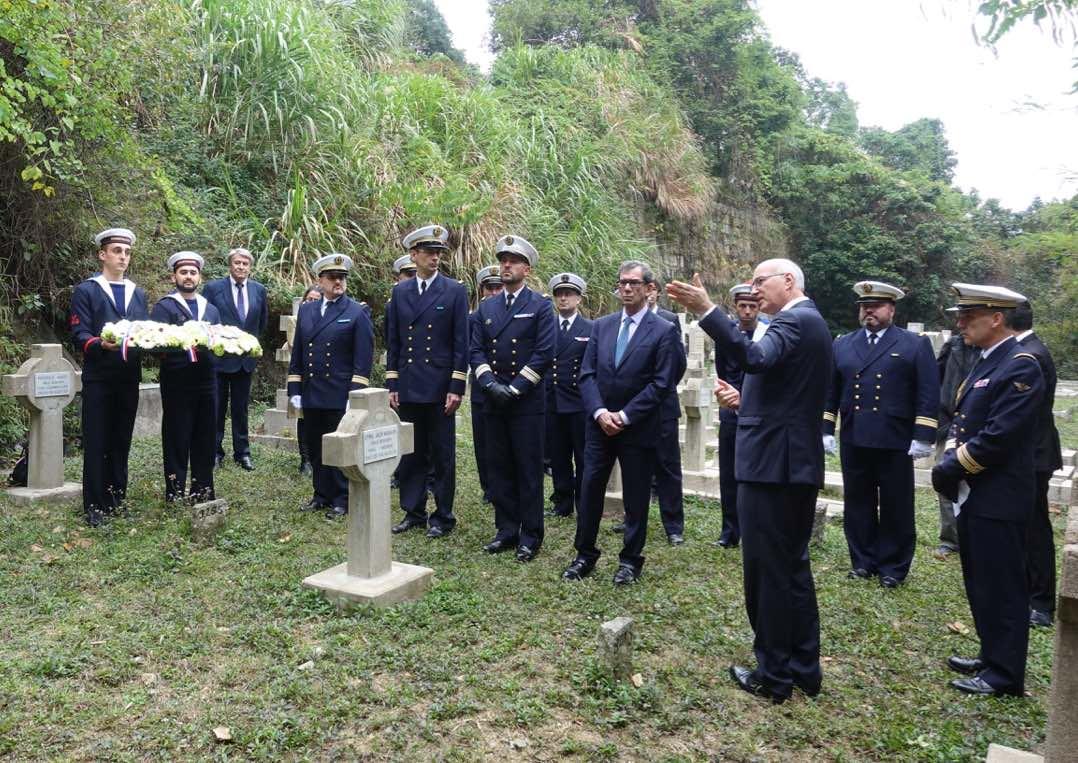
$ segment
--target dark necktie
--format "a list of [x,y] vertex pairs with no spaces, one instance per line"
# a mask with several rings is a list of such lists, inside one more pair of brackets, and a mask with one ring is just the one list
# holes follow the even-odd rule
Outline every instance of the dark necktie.
[[561,329],[563,333],[567,333],[569,327],[569,323],[568,319],[563,319],[561,326]]
[[245,321],[247,310],[244,291],[243,284],[236,284],[237,294],[237,311],[241,322]]
[[508,294],[506,301],[506,308],[507,312],[511,310],[513,303],[515,295],[513,294]]
[[421,280],[420,283],[420,287],[419,291],[421,296],[425,293],[426,286],[427,284],[425,280]]
[[868,338],[869,343],[870,347],[876,344],[878,338],[876,333],[869,333]]

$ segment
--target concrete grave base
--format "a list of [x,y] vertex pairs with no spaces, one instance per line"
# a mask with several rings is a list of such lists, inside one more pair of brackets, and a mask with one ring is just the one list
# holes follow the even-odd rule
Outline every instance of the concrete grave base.
[[431,588],[433,569],[394,561],[389,572],[373,578],[361,578],[347,575],[347,563],[340,564],[303,579],[304,586],[322,591],[328,600],[342,608],[367,604],[379,607],[386,607],[397,603],[419,599]]
[[6,489],[7,496],[17,505],[29,505],[41,503],[59,503],[82,498],[82,486],[80,482],[65,482],[61,487],[38,489],[26,487],[15,487]]
[[259,444],[266,447],[289,451],[298,452],[298,442],[296,438],[280,437],[282,436],[259,434],[250,434],[249,438],[251,442]]
[[986,758],[986,763],[1043,763],[1044,757],[1034,753],[1023,751],[997,744],[990,744],[988,750]]

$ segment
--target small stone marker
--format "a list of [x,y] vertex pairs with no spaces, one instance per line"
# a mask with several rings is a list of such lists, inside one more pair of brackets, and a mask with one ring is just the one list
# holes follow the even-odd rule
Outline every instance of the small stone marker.
[[430,588],[433,569],[391,561],[390,479],[402,455],[412,452],[414,437],[411,423],[402,423],[389,405],[388,390],[374,388],[350,392],[349,406],[336,431],[323,436],[323,463],[341,468],[349,482],[349,502],[347,548],[347,561],[304,579],[303,584],[321,591],[339,606],[362,604],[385,606],[419,598]]
[[15,374],[3,375],[2,390],[4,394],[15,397],[30,413],[28,487],[9,488],[6,493],[17,503],[26,504],[43,501],[69,500],[81,496],[82,487],[80,482],[65,482],[63,476],[63,409],[70,404],[81,387],[81,374],[63,357],[61,344],[33,344],[31,348],[31,356]]
[[815,509],[814,521],[811,534],[811,544],[819,546],[823,544],[828,518],[827,519],[828,504],[824,503],[818,502]]
[[627,681],[631,679],[632,673],[632,648],[634,620],[629,617],[622,616],[600,624],[599,640],[601,656],[611,675],[615,681]]
[[192,539],[197,543],[204,545],[211,543],[224,525],[228,510],[228,502],[223,499],[217,499],[196,504],[192,507],[191,518]]

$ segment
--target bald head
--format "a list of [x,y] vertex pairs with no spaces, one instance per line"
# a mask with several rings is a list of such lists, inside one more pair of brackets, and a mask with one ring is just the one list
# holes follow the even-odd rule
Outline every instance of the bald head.
[[784,258],[774,258],[762,262],[756,266],[752,283],[752,294],[759,302],[760,310],[770,315],[776,314],[789,302],[803,296],[804,276],[800,267],[792,261]]

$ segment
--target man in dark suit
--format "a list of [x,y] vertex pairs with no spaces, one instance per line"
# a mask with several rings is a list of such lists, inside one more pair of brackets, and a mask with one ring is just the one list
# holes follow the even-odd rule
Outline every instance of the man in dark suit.
[[539,552],[544,536],[543,511],[543,462],[546,398],[543,377],[552,362],[557,328],[550,300],[530,290],[524,282],[538,262],[538,252],[527,240],[513,235],[501,237],[494,249],[500,264],[503,294],[479,304],[470,344],[471,362],[476,381],[483,389],[488,475],[492,501],[495,508],[496,535],[483,549],[492,555],[516,548],[516,560],[530,563]]
[[822,423],[825,452],[833,453],[836,449],[834,434],[837,416],[841,412],[841,453],[844,505],[844,529],[851,561],[849,579],[867,579],[878,576],[881,587],[895,588],[905,580],[912,563],[916,542],[914,503],[913,459],[932,456],[939,396],[938,372],[929,339],[893,325],[896,301],[906,296],[901,289],[880,281],[862,281],[854,285],[862,328],[834,340],[832,380]]
[[575,541],[576,556],[562,574],[564,580],[579,580],[591,573],[600,555],[596,542],[609,477],[616,459],[621,468],[625,511],[624,541],[613,583],[622,586],[637,581],[642,573],[652,481],[661,440],[663,400],[671,394],[686,362],[678,328],[647,310],[647,291],[655,276],[646,264],[630,260],[619,267],[619,290],[623,309],[594,321],[580,373],[580,386],[587,422],[584,467]]
[[352,268],[351,258],[340,254],[329,254],[317,260],[311,267],[324,293],[321,300],[301,304],[298,312],[287,381],[287,393],[293,406],[303,411],[305,437],[312,470],[314,496],[302,509],[307,510],[325,509],[325,516],[330,519],[346,516],[348,509],[348,483],[340,469],[322,464],[322,438],[324,434],[335,431],[346,410],[350,391],[367,388],[373,361],[373,326],[367,306],[351,299],[345,294],[347,274]]
[[[474,375],[469,371],[471,377],[470,386],[470,410],[474,451],[483,502],[489,504],[491,500],[488,472],[486,442],[486,427],[484,417],[485,394],[481,386],[476,383]],[[499,265],[490,265],[479,270],[476,277],[478,293],[476,310],[469,314],[469,339],[475,330],[475,325],[480,319],[477,304],[493,296],[501,294],[503,289]]]
[[[662,402],[660,441],[655,465],[654,490],[658,499],[661,520],[670,545],[679,546],[684,543],[683,483],[678,422],[682,413],[676,385],[680,383],[687,364],[683,361],[676,373],[675,388]],[[648,293],[648,310],[677,327],[679,340],[681,336],[681,325],[676,314],[659,306],[658,300],[661,284],[657,281],[650,286]],[[683,352],[680,360],[685,361]]]
[[553,296],[557,314],[558,330],[550,373],[545,378],[547,399],[546,412],[546,453],[550,459],[553,487],[551,516],[567,517],[579,510],[581,482],[583,471],[585,419],[579,384],[581,364],[590,335],[592,321],[579,315],[578,308],[586,289],[586,282],[576,274],[565,272],[550,278],[548,289]]
[[[160,387],[162,406],[161,434],[165,477],[165,501],[172,502],[188,496],[192,502],[211,500],[215,497],[213,477],[213,447],[216,417],[217,359],[211,351],[194,349],[186,353],[163,354],[160,371]],[[168,263],[176,289],[156,303],[150,315],[151,320],[177,325],[196,320],[217,325],[222,321],[218,310],[197,292],[204,261],[201,255],[189,250],[172,254]],[[191,476],[189,492],[187,488],[188,466]]]
[[968,694],[1023,696],[1029,626],[1029,601],[1026,573],[1027,528],[1036,495],[1033,443],[1038,412],[1044,396],[1044,379],[1037,358],[1016,342],[1005,316],[1026,298],[1002,287],[955,283],[951,287],[957,298],[957,326],[968,343],[982,349],[981,358],[958,390],[956,414],[944,458],[932,471],[933,488],[956,503],[963,580],[981,648],[977,657],[950,656],[948,667],[969,677],[952,680],[951,686]]
[[[740,542],[740,532],[737,514],[737,481],[735,477],[735,465],[737,422],[737,409],[721,407],[719,414],[719,473],[722,526],[717,545],[722,548],[736,548]],[[739,284],[729,289],[737,316],[737,329],[751,341],[755,336],[758,325],[759,304],[749,284]],[[739,364],[717,349],[715,362],[717,379],[721,380],[740,393],[743,385],[744,372]]]
[[[440,258],[449,251],[449,231],[441,225],[429,225],[410,232],[402,242],[416,266],[416,276],[396,284],[386,308],[387,344],[386,379],[391,406],[399,412],[402,421],[413,423],[414,450],[402,458],[398,472],[401,505],[406,517],[391,529],[399,534],[415,527],[427,528],[428,538],[441,538],[453,531],[456,521],[453,511],[456,482],[456,413],[465,390],[468,364],[468,295],[463,285],[438,273]],[[435,511],[427,516],[427,478],[432,469]]]
[[[261,336],[268,322],[268,302],[265,286],[249,278],[254,258],[246,248],[234,248],[228,254],[229,276],[211,281],[203,288],[203,295],[220,313],[223,324],[234,326],[257,337]],[[253,470],[248,437],[248,410],[252,375],[257,363],[256,358],[245,356],[225,356],[217,361],[217,386],[216,465],[220,465],[226,456],[223,447],[225,421],[231,399],[231,430],[234,461],[247,471]]]
[[124,503],[128,480],[128,459],[138,404],[141,375],[141,357],[137,349],[122,351],[117,344],[100,339],[102,328],[109,322],[146,320],[148,307],[145,292],[126,277],[136,234],[124,228],[110,228],[94,236],[102,271],[80,283],[73,291],[69,322],[75,351],[82,356],[82,428],[83,466],[82,489],[84,510],[88,524],[95,527],[101,524]]
[[1037,412],[1034,430],[1034,465],[1036,480],[1036,493],[1027,533],[1027,575],[1030,597],[1030,625],[1034,627],[1050,627],[1053,622],[1056,600],[1056,578],[1055,547],[1048,500],[1049,481],[1053,472],[1062,467],[1062,457],[1060,439],[1054,420],[1053,409],[1057,379],[1056,367],[1050,352],[1033,330],[1033,311],[1029,302],[1023,302],[1006,316],[1008,328],[1013,332],[1021,349],[1035,356],[1041,369],[1045,384],[1045,391]]
[[711,302],[697,275],[692,284],[675,282],[667,287],[668,295],[701,317],[700,325],[716,343],[717,350],[741,366],[746,373],[741,393],[719,381],[721,391],[738,398],[724,403],[739,408],[735,471],[738,484],[738,515],[742,538],[745,596],[749,621],[755,632],[754,650],[758,666],[753,670],[735,665],[728,671],[739,688],[778,702],[786,701],[795,685],[811,697],[819,693],[823,679],[819,661],[819,618],[808,550],[818,491],[823,482],[823,449],[819,432],[831,366],[831,337],[826,324],[813,303],[804,294],[804,276],[798,265],[786,259],[771,259],[757,265],[751,285],[763,312],[773,316],[766,333],[755,343],[749,339]]

